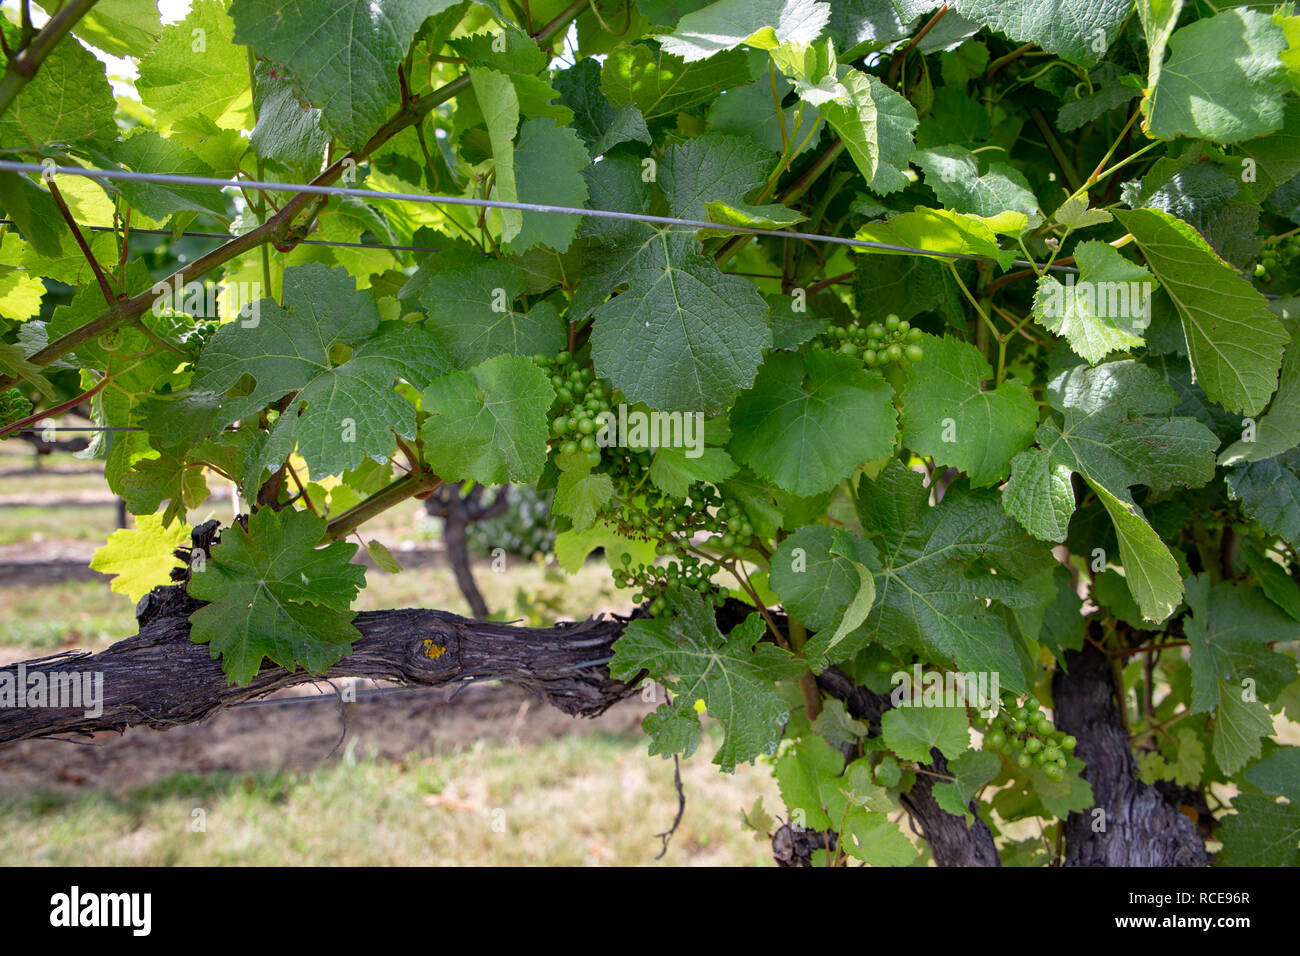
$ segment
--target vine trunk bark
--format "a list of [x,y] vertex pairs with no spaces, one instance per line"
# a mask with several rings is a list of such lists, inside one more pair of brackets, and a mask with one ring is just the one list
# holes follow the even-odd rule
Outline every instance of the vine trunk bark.
[[1076,754],[1085,764],[1083,775],[1093,789],[1093,809],[1070,814],[1064,827],[1064,866],[1206,866],[1207,852],[1196,825],[1157,789],[1141,782],[1136,775],[1136,764],[1117,699],[1112,668],[1107,654],[1089,642],[1082,651],[1068,651],[1053,684],[1056,726],[1077,738]]

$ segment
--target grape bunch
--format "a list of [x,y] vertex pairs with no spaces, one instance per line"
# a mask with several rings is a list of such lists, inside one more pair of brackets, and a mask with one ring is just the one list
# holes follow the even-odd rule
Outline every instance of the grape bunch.
[[0,394],[0,427],[27,417],[32,413],[33,405],[18,388],[11,388]]
[[650,614],[658,617],[666,611],[668,591],[695,592],[718,606],[725,602],[726,594],[712,583],[711,577],[721,568],[719,564],[701,559],[693,555],[683,555],[663,565],[632,564],[630,555],[623,554],[624,567],[613,569],[614,583],[621,588],[637,587],[638,591],[633,596],[633,600],[639,603],[645,600],[650,600]]
[[1050,780],[1059,781],[1065,776],[1068,756],[1073,753],[1077,742],[1074,737],[1056,730],[1051,721],[1041,709],[1038,699],[1030,697],[1021,705],[1016,705],[1014,697],[1004,697],[999,714],[994,718],[984,738],[984,749],[994,752],[1005,751],[1022,770],[1038,765]]
[[612,390],[595,376],[594,371],[575,362],[569,352],[563,351],[553,357],[537,354],[533,361],[547,373],[556,392],[550,429],[552,443],[564,454],[584,454],[589,465],[594,468],[601,464],[601,450],[595,437],[600,428],[599,415],[612,410]]
[[660,554],[672,554],[679,550],[682,543],[701,531],[710,535],[708,544],[726,552],[748,542],[755,530],[738,504],[727,501],[721,493],[709,485],[698,483],[690,488],[687,498],[683,499],[658,491],[641,491],[639,486],[650,463],[650,454],[643,452],[615,455],[613,463],[627,469],[620,474],[617,469],[612,476],[615,487],[614,499],[601,511],[601,517],[617,527],[623,537],[658,542]]
[[886,315],[884,324],[877,322],[864,327],[855,320],[846,326],[832,326],[823,334],[815,347],[856,357],[867,367],[877,368],[892,364],[917,363],[925,356],[920,341],[923,333],[895,314]]
[[1290,236],[1275,243],[1264,254],[1254,271],[1255,277],[1265,284],[1271,284],[1276,279],[1287,274],[1290,263],[1300,255],[1300,234]]
[[621,588],[636,587],[635,602],[649,601],[652,616],[665,613],[668,591],[692,591],[720,606],[727,594],[710,580],[722,567],[721,562],[692,552],[692,539],[701,534],[709,535],[706,543],[726,553],[749,541],[755,531],[738,503],[728,501],[714,486],[699,482],[690,487],[686,498],[641,489],[650,458],[643,453],[611,455],[615,494],[613,500],[600,511],[601,517],[626,537],[655,542],[656,554],[670,559],[663,565],[647,563],[633,565],[626,555],[623,568],[613,570],[614,583]]
[[183,341],[185,345],[196,358],[198,356],[219,327],[220,323],[213,320],[199,320],[186,334]]

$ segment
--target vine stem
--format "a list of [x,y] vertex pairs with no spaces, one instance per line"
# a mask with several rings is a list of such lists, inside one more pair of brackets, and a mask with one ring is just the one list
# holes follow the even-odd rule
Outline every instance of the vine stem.
[[372,518],[394,506],[422,492],[434,490],[443,483],[441,478],[426,471],[409,473],[398,478],[352,508],[348,509],[329,522],[322,543],[341,540]]
[[55,203],[73,235],[75,242],[90,266],[108,306],[112,308],[116,303],[116,296],[103,270],[78,227],[72,214],[55,182],[51,175],[47,180],[47,187]]
[[[10,59],[4,75],[0,80],[0,114],[6,113],[23,88],[36,74],[54,47],[95,4],[97,0],[69,0],[50,19],[40,31],[30,38],[30,42]],[[27,17],[28,5],[24,3],[24,35],[32,28]]]
[[113,375],[106,375],[90,389],[60,404],[10,423],[0,429],[0,438],[33,425],[45,418],[73,408],[88,399],[93,397],[105,388],[112,379]]
[[917,32],[909,42],[891,62],[885,82],[887,86],[892,87],[897,79],[902,66],[907,57],[944,16],[949,10],[948,4],[944,3],[934,14]]
[[1081,179],[1073,163],[1067,155],[1041,109],[1037,107],[1031,107],[1029,113],[1044,139],[1058,166],[1071,189],[1077,194],[1081,185]]

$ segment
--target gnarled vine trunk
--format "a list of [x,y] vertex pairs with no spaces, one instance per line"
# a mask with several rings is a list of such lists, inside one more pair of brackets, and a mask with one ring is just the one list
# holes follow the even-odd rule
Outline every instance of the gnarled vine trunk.
[[1136,778],[1136,764],[1118,704],[1110,661],[1102,650],[1088,642],[1082,651],[1065,653],[1065,668],[1057,672],[1053,687],[1056,727],[1077,737],[1076,755],[1085,763],[1083,775],[1092,788],[1094,807],[1088,811],[1070,813],[1065,825],[1064,866],[1203,866],[1208,863],[1205,846],[1195,824],[1172,804],[1156,787],[1146,785]]
[[[629,620],[618,616],[534,629],[474,620],[429,608],[360,612],[354,621],[361,634],[351,654],[330,668],[324,679],[358,677],[431,687],[470,680],[503,679],[522,685],[568,714],[594,717],[633,693],[635,684],[612,679],[607,669],[612,647]],[[198,606],[179,585],[157,589],[141,604],[139,633],[95,655],[75,651],[0,669],[0,674],[73,672],[103,674],[103,711],[90,718],[82,710],[36,707],[0,709],[0,745],[30,738],[147,726],[156,729],[200,721],[226,708],[284,687],[323,679],[303,672],[267,666],[249,686],[231,686],[207,647],[190,642],[188,617]],[[1205,865],[1207,853],[1193,823],[1156,789],[1138,782],[1127,736],[1114,701],[1110,667],[1104,654],[1091,646],[1067,657],[1068,672],[1058,673],[1055,690],[1058,726],[1075,735],[1098,808],[1105,811],[1105,828],[1093,829],[1093,813],[1072,813],[1065,827],[1065,865]],[[899,800],[940,866],[1000,866],[990,828],[977,816],[972,824],[942,809],[932,796],[933,776],[918,773],[917,782]],[[829,667],[816,680],[823,693],[843,700],[851,715],[868,723],[873,736],[879,733],[881,717],[892,706],[888,698],[857,685],[844,672]],[[782,866],[808,865],[816,848],[835,849],[834,836],[785,826],[773,836],[773,854]],[[737,602],[729,602],[718,611],[718,624],[725,633],[745,617]],[[929,773],[946,774],[946,760],[933,750]]]

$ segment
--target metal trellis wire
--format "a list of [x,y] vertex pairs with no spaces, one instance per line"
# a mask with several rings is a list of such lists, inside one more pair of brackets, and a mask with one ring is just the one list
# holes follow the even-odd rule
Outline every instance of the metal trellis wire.
[[[636,222],[654,225],[818,242],[922,256],[980,262],[996,262],[992,257],[952,251],[944,251],[845,237],[726,224],[700,220],[609,210],[431,194],[383,191],[341,186],[283,183],[245,179],[231,180],[209,177],[63,166],[0,160],[0,170],[43,175],[67,175],[114,181],[158,183],[223,189],[232,188],[265,192],[279,192],[439,205],[457,205],[469,207],[544,213]],[[1009,265],[1039,269],[1041,264],[1014,258]],[[1052,264],[1046,267],[1056,271],[1075,272],[1075,267]]]

